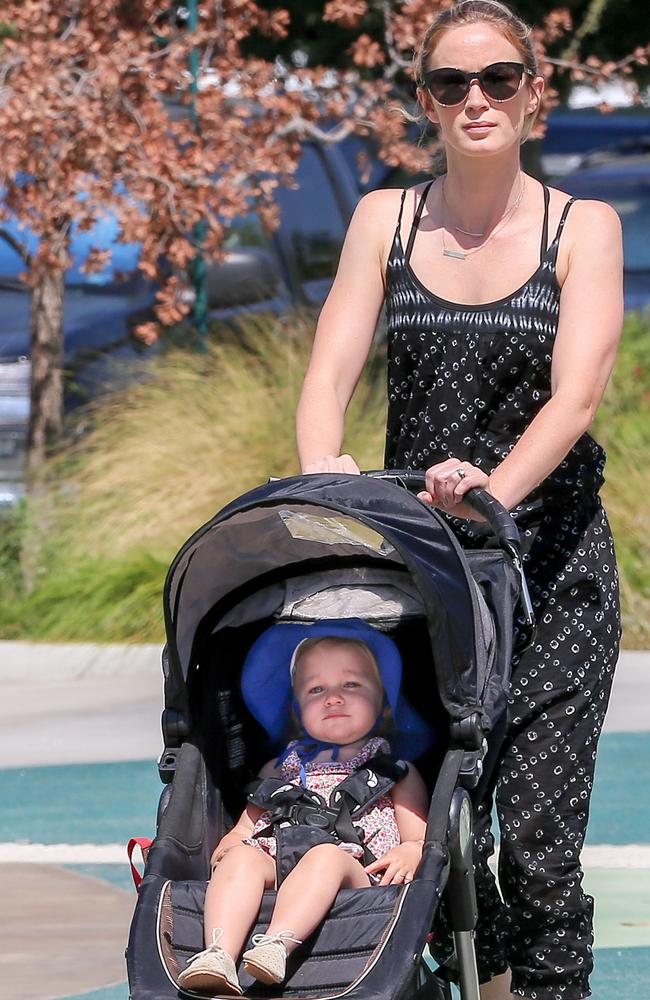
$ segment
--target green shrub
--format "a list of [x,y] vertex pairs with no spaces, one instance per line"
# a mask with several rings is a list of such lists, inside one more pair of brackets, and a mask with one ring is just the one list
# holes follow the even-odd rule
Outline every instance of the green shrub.
[[624,644],[629,648],[650,648],[650,536],[648,529],[647,499],[650,494],[650,473],[647,466],[650,453],[650,317],[632,313],[627,317],[614,373],[594,425],[594,435],[607,451],[606,480],[602,495],[615,538],[621,585],[624,637]]
[[[175,552],[192,532],[229,501],[272,476],[288,476],[298,471],[294,440],[294,413],[309,353],[313,321],[294,317],[290,324],[246,320],[237,333],[222,331],[206,355],[175,347],[160,357],[146,380],[88,409],[82,416],[87,430],[49,467],[47,480],[28,504],[9,514],[0,545],[0,637],[50,640],[159,641],[163,639],[161,594],[166,570]],[[593,431],[609,453],[603,493],[617,544],[623,597],[624,641],[628,647],[650,648],[650,543],[647,531],[646,497],[650,486],[646,457],[650,452],[650,324],[638,315],[627,320],[617,367]],[[365,469],[382,467],[385,419],[385,356],[377,349],[358,388],[348,414],[345,446]]]

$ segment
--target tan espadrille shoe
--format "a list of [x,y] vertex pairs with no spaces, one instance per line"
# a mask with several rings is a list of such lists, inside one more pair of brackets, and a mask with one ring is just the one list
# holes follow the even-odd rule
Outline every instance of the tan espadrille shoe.
[[242,958],[245,970],[258,981],[268,985],[278,984],[284,980],[286,973],[286,965],[287,955],[284,941],[291,941],[301,945],[302,942],[293,936],[293,931],[285,930],[275,934],[257,934],[253,936],[252,941],[254,947],[244,952]]
[[236,968],[233,958],[219,946],[218,942],[223,934],[223,928],[215,928],[212,933],[212,943],[205,949],[188,960],[188,967],[179,974],[178,985],[187,989],[240,996],[243,992],[238,980]]

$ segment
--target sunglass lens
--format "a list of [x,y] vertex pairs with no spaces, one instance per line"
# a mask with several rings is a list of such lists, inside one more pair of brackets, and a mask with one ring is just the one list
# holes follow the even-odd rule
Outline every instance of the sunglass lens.
[[468,85],[464,74],[452,69],[443,69],[431,74],[429,78],[429,88],[432,95],[440,104],[451,106],[461,103],[468,93]]
[[483,87],[487,95],[496,101],[505,101],[513,97],[517,92],[521,83],[522,73],[517,66],[501,63],[487,67],[483,73]]

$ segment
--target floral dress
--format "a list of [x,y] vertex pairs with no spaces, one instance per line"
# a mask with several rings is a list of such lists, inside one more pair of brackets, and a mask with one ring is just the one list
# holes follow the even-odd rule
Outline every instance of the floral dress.
[[[373,737],[349,761],[313,761],[305,765],[308,789],[317,792],[327,801],[338,784],[377,754],[390,752],[390,746],[384,738]],[[364,812],[355,825],[364,830],[364,843],[377,859],[401,842],[397,825],[394,806],[389,794],[379,797],[372,807]],[[256,847],[275,858],[276,854],[276,837],[257,835],[269,825],[272,813],[266,810],[256,822],[250,838],[246,838],[243,842]],[[292,750],[281,764],[281,778],[295,785],[300,784],[299,772],[300,760],[296,751]],[[362,849],[359,844],[342,843],[338,845],[358,858],[362,858]],[[294,740],[288,747],[296,746]]]

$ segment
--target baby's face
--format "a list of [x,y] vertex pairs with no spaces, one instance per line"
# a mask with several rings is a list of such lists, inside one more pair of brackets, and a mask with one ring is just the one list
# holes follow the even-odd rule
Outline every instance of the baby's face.
[[329,644],[325,641],[307,652],[300,661],[295,674],[294,689],[305,731],[315,739],[345,745],[356,742],[371,731],[382,708],[383,700],[383,689],[378,679],[376,669],[362,649],[344,644]]

